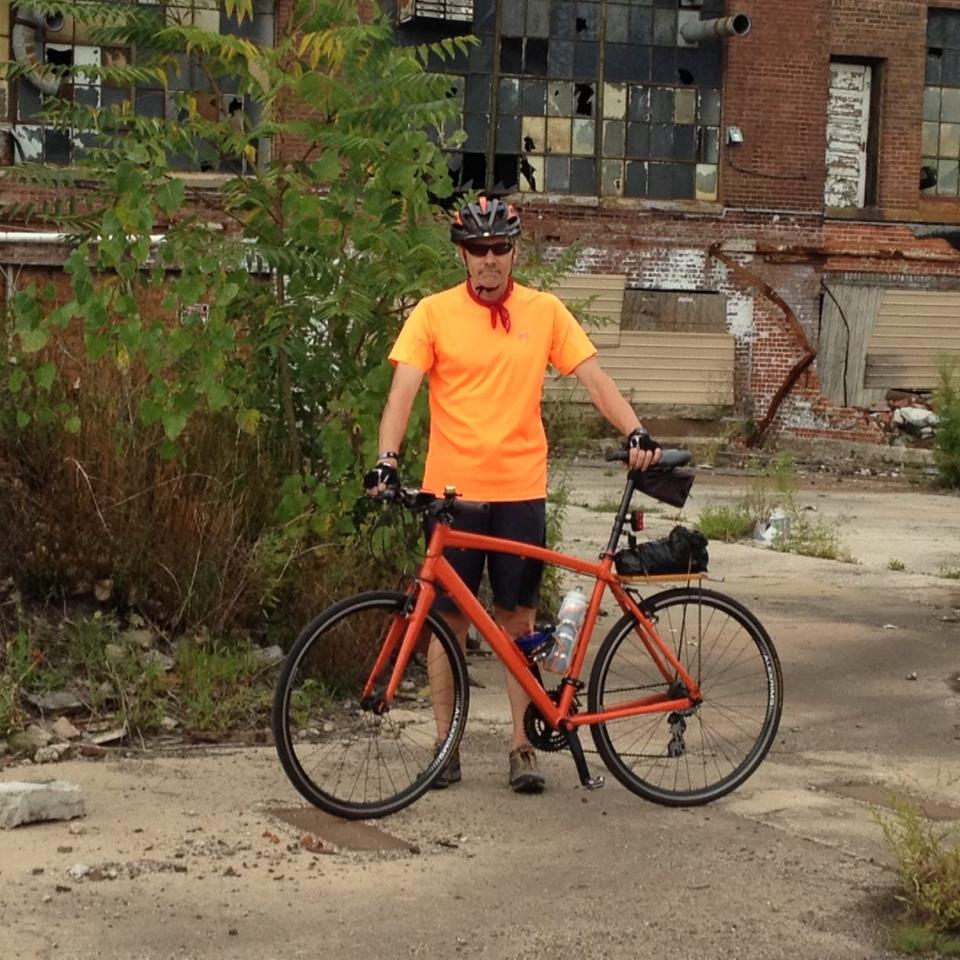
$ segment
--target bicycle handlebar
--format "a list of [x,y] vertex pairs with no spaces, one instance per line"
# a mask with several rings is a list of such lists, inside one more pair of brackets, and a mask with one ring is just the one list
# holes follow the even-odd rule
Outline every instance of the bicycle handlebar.
[[[646,472],[665,472],[688,464],[692,458],[691,451],[680,449],[663,449],[660,461],[655,465],[647,468]],[[613,461],[627,462],[629,455],[629,450],[618,449],[606,451],[604,457],[606,461]]]

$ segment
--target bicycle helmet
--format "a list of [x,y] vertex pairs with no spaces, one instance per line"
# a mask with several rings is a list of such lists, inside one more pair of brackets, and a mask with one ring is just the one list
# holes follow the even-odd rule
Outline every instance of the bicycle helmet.
[[514,206],[494,198],[481,197],[474,203],[469,203],[456,213],[451,226],[451,240],[456,243],[485,238],[518,236],[521,231],[520,217]]

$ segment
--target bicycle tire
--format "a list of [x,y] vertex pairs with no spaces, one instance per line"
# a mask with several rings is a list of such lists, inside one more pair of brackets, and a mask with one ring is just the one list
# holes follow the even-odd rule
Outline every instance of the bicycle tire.
[[[774,742],[782,710],[783,690],[779,660],[769,635],[754,615],[731,597],[698,588],[680,588],[664,591],[644,600],[644,605],[662,640],[670,646],[700,687],[703,701],[684,716],[662,713],[645,714],[593,725],[591,731],[598,752],[611,773],[627,788],[647,800],[669,806],[694,806],[714,801],[740,786],[757,768]],[[644,695],[666,691],[669,686],[642,645],[635,618],[628,613],[615,624],[602,644],[592,669],[588,691],[589,711],[598,712]]]
[[[465,658],[449,625],[437,615],[429,614],[426,622],[433,635],[428,655],[444,657],[450,669],[451,688],[444,691],[444,704],[449,700],[451,717],[449,733],[439,742],[434,711],[435,691],[430,691],[423,656],[412,656],[391,709],[380,715],[360,704],[363,686],[381,650],[382,640],[395,617],[406,617],[410,599],[402,593],[379,591],[356,594],[330,607],[304,628],[287,656],[277,682],[272,711],[272,724],[278,757],[290,781],[304,798],[329,814],[348,819],[378,818],[397,812],[422,796],[443,770],[460,741],[468,710],[469,690]],[[331,664],[338,660],[349,672],[333,686]],[[384,688],[393,668],[393,656],[379,674]]]

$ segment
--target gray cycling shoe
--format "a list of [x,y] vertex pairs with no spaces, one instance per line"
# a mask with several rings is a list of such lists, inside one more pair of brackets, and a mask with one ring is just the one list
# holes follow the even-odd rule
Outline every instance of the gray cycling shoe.
[[[459,752],[459,746],[453,753],[447,765],[431,785],[431,789],[444,789],[453,784],[460,782],[462,776]],[[439,751],[440,744],[436,747]]]
[[509,782],[513,791],[519,793],[541,793],[545,787],[545,777],[539,769],[535,750],[532,746],[524,744],[510,752],[509,759]]

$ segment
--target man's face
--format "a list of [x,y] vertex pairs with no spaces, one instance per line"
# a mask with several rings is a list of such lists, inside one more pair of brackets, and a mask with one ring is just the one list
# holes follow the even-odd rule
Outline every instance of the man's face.
[[516,247],[512,238],[486,238],[460,244],[461,252],[473,289],[482,296],[486,294],[489,299],[496,299],[505,291],[512,269],[516,254]]

